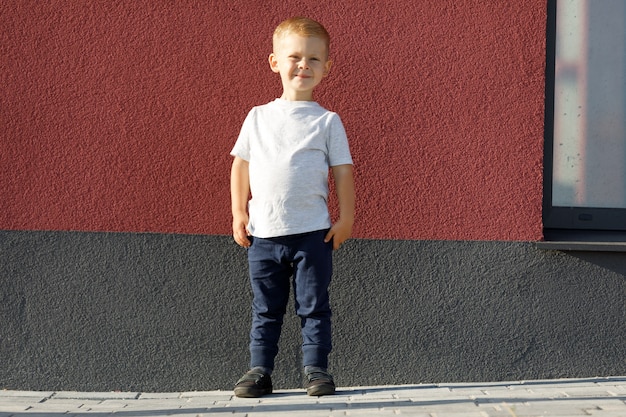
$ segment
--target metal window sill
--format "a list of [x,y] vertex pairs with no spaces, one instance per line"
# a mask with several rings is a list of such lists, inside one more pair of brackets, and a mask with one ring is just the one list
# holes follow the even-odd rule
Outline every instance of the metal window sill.
[[544,241],[536,242],[536,247],[540,249],[549,250],[572,251],[618,252],[626,252],[626,231],[606,231],[584,230],[544,230]]
[[544,241],[540,242],[536,242],[536,246],[540,249],[549,250],[572,251],[588,251],[611,252],[626,252],[626,242],[619,243],[615,242],[583,242],[549,241]]

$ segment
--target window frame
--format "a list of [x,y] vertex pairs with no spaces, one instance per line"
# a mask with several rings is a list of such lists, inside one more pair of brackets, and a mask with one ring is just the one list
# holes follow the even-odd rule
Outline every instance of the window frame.
[[545,110],[544,129],[544,167],[543,212],[544,240],[582,241],[591,242],[597,241],[618,242],[626,242],[626,209],[619,208],[573,207],[553,206],[552,201],[553,197],[554,141],[554,126],[556,67],[557,4],[558,0],[548,0],[546,35]]

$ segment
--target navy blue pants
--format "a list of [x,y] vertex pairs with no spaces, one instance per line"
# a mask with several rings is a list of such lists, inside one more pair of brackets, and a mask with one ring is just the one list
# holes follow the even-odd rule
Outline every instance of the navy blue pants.
[[248,251],[248,256],[251,286],[253,291],[252,322],[250,338],[251,367],[261,366],[273,369],[275,358],[278,352],[278,344],[289,295],[292,278],[296,313],[301,319],[303,366],[311,366],[328,367],[328,356],[331,350],[331,312],[328,291],[332,273],[332,242],[323,243],[327,230],[322,230],[314,232],[266,239],[254,237]]

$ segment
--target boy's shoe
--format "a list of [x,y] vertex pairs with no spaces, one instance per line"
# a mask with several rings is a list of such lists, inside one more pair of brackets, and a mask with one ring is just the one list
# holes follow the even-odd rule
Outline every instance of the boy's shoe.
[[270,375],[254,370],[249,370],[236,383],[234,390],[235,396],[243,398],[256,398],[264,395],[271,394],[273,389]]
[[308,396],[317,396],[330,395],[335,394],[335,384],[333,378],[329,373],[320,371],[308,373],[305,377],[304,388],[306,388]]

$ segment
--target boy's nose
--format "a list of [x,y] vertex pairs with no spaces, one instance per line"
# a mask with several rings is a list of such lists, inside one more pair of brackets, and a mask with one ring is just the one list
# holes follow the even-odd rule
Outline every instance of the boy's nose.
[[301,61],[299,63],[299,67],[304,69],[308,68],[309,65],[307,60],[305,59],[301,59]]

